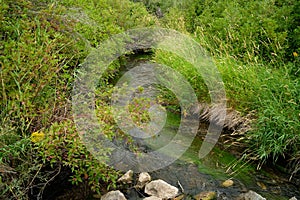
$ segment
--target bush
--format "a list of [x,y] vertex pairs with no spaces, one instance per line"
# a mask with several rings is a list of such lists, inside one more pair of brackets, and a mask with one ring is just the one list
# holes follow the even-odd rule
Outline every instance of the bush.
[[[70,179],[72,183],[77,185],[83,181],[87,182],[92,191],[99,193],[104,189],[100,182],[105,183],[108,189],[116,187],[116,180],[119,174],[114,170],[106,165],[104,164],[107,159],[108,150],[103,148],[98,149],[102,151],[97,153],[97,159],[87,150],[85,144],[81,140],[72,121],[69,120],[59,123],[55,123],[46,131],[44,140],[34,143],[36,144],[35,149],[45,164],[50,163],[51,167],[61,165],[70,168],[72,172]],[[102,155],[102,160],[100,160],[100,155]]]
[[1,35],[0,56],[1,72],[0,70],[1,81],[0,88],[1,92],[0,103],[0,124],[1,128],[0,137],[0,164],[4,171],[11,169],[6,172],[1,181],[1,198],[5,198],[26,199],[28,192],[32,190],[36,179],[45,180],[46,177],[40,171],[43,165],[30,141],[30,133],[47,127],[54,121],[59,121],[68,116],[68,103],[66,100],[69,95],[69,89],[73,80],[72,71],[77,62],[81,54],[79,52],[82,48],[68,35],[64,33],[67,26],[72,27],[71,25],[57,16],[63,12],[63,8],[47,6],[38,12],[30,1],[5,1],[5,3],[0,5],[1,13],[0,31]]
[[[0,44],[0,127],[0,169],[6,173],[1,179],[1,198],[28,199],[28,193],[39,181],[45,184],[54,177],[50,174],[44,173],[45,168],[51,166],[55,169],[59,166],[67,166],[73,171],[71,180],[75,185],[84,180],[88,181],[93,191],[100,192],[99,180],[103,181],[105,186],[113,187],[117,173],[92,157],[81,143],[75,130],[70,112],[70,100],[75,71],[91,49],[112,34],[140,25],[147,26],[155,23],[154,18],[148,15],[144,7],[131,2],[118,1],[75,1],[65,0],[61,2],[19,0],[15,1],[7,0],[0,4],[0,33],[1,37]],[[41,132],[45,133],[45,140],[39,142],[43,135]],[[112,76],[109,71],[106,76]]]
[[[68,91],[73,80],[72,74],[72,70],[77,63],[80,56],[80,51],[81,47],[77,45],[75,41],[67,35],[63,33],[65,28],[64,22],[57,18],[52,12],[51,8],[47,8],[43,10],[43,14],[33,14],[30,10],[34,6],[28,1],[25,6],[20,4],[21,8],[9,1],[8,8],[2,7],[7,13],[1,27],[1,31],[3,34],[3,39],[0,59],[1,67],[1,84],[0,88],[2,93],[1,98],[1,118],[9,118],[15,127],[23,134],[37,130],[47,126],[50,122],[66,116],[65,110],[67,106]],[[58,8],[56,12],[60,13],[62,8]],[[14,14],[19,12],[19,15]]]

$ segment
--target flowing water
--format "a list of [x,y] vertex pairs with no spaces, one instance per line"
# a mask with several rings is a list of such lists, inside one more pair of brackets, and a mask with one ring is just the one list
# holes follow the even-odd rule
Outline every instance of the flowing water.
[[[187,198],[203,191],[215,191],[217,194],[217,199],[236,199],[242,193],[252,190],[260,194],[264,197],[271,200],[282,200],[289,199],[294,196],[300,199],[300,184],[295,181],[289,181],[287,174],[280,173],[276,170],[268,167],[267,170],[256,170],[255,166],[238,159],[230,153],[222,150],[217,147],[207,156],[203,159],[199,159],[198,154],[203,138],[199,138],[207,131],[207,125],[200,124],[201,129],[199,129],[200,133],[194,138],[193,142],[185,153],[181,157],[171,164],[163,168],[150,173],[153,179],[162,179],[179,188],[182,187]],[[166,124],[158,136],[138,141],[140,147],[144,149],[149,149],[156,150],[168,144],[177,133],[181,119],[179,114],[175,114],[171,112],[167,112],[168,115]],[[129,70],[149,60],[152,55],[133,55],[126,64],[125,69],[121,69],[124,73]],[[125,192],[128,199],[142,199],[144,194],[134,189]],[[222,186],[222,182],[231,178],[234,182],[233,186],[227,188]],[[172,148],[170,152],[165,152],[168,156],[172,156]],[[186,137],[192,137],[187,132]],[[219,148],[223,145],[219,143]]]
[[[203,191],[215,191],[217,194],[217,199],[237,199],[240,194],[252,190],[260,194],[264,197],[271,200],[280,200],[289,199],[294,196],[300,199],[299,185],[297,186],[284,178],[266,171],[257,171],[254,166],[247,163],[241,163],[234,156],[227,152],[221,150],[216,147],[208,156],[203,159],[198,159],[198,153],[202,140],[197,136],[188,150],[177,161],[166,167],[150,173],[153,179],[162,179],[171,184],[179,188],[182,187],[186,195],[186,199]],[[157,138],[148,139],[144,144],[149,148],[157,149],[159,147],[167,144],[174,136],[177,132],[178,126],[180,122],[180,116],[169,112],[166,125]],[[129,199],[143,199],[143,194],[135,191],[129,190],[126,194]],[[222,182],[228,179],[232,179],[234,182],[233,186],[227,187],[222,186]]]

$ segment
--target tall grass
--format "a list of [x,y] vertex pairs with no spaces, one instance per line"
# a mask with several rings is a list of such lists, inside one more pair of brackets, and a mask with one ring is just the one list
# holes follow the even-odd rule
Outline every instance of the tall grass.
[[231,61],[225,62],[218,66],[222,74],[229,100],[229,104],[235,108],[245,113],[254,110],[256,111],[256,119],[253,125],[253,130],[246,135],[247,139],[248,149],[247,153],[249,158],[258,160],[261,164],[268,160],[277,161],[279,157],[283,157],[289,160],[299,154],[300,131],[299,114],[300,113],[299,100],[300,91],[299,84],[299,79],[293,79],[285,68],[276,69],[263,65],[265,66],[246,64],[238,64]]
[[[231,2],[219,0],[220,1],[193,1],[182,8],[177,7],[170,10],[161,21],[168,27],[172,27],[172,22],[179,18],[184,26],[176,30],[183,31],[188,30],[198,43],[210,52],[223,77],[229,106],[245,114],[255,112],[256,119],[252,125],[252,131],[245,134],[243,142],[248,148],[243,156],[258,161],[260,167],[265,162],[276,162],[283,157],[292,167],[291,172],[296,173],[299,169],[299,165],[292,164],[299,162],[300,145],[300,112],[299,101],[300,97],[299,78],[299,39],[297,35],[299,31],[299,16],[295,10],[299,7],[299,3],[295,1],[254,1],[248,2],[237,0]],[[156,58],[163,62],[169,59],[167,63],[176,66],[183,62],[166,55],[161,55]],[[181,64],[181,70],[190,80],[198,75],[186,69],[190,66]],[[196,88],[198,96],[204,95],[200,92],[203,87]],[[196,84],[201,85],[201,79],[197,78]],[[178,12],[171,12],[177,8]],[[173,22],[175,29],[177,24]]]

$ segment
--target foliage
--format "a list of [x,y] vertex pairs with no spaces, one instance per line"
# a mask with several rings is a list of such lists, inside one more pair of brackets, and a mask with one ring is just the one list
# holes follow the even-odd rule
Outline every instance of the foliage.
[[170,8],[174,8],[179,1],[169,0],[164,1],[158,0],[134,0],[134,2],[139,2],[144,4],[147,9],[150,13],[155,14],[155,13],[158,9],[162,9],[160,10],[164,13],[170,12],[169,11]]
[[[7,134],[4,142],[3,140],[4,134],[3,134],[5,130],[1,129],[1,136],[0,161],[0,170],[1,174],[0,181],[0,195],[2,199],[18,199],[26,196],[31,189],[33,181],[40,176],[37,177],[36,172],[40,169],[40,164],[37,159],[31,156],[35,154],[34,153],[29,137],[20,139],[17,135],[10,131],[8,136]],[[4,146],[2,146],[5,141],[6,143],[9,136],[11,144],[7,144]]]
[[108,0],[94,1],[84,0],[76,1],[70,0],[66,0],[62,3],[72,9],[68,9],[68,15],[77,22],[75,28],[76,33],[80,35],[80,38],[84,39],[88,44],[89,47],[97,47],[99,43],[110,36],[121,32],[130,28],[135,28],[149,26],[154,25],[156,22],[155,18],[147,13],[146,9],[142,6],[129,1],[123,2],[125,1],[118,0],[112,1]]
[[1,181],[1,198],[5,198],[26,199],[28,192],[32,189],[35,179],[43,177],[39,170],[42,165],[33,148],[28,133],[36,131],[48,126],[53,121],[59,120],[67,116],[68,104],[66,100],[68,95],[68,89],[72,80],[72,75],[69,74],[73,67],[78,61],[80,47],[70,37],[63,33],[66,29],[67,22],[55,17],[64,10],[59,6],[54,10],[51,6],[45,7],[40,11],[44,14],[34,11],[34,5],[28,1],[6,1],[0,5],[1,21],[0,30],[1,34],[0,57],[1,72],[0,70],[1,81],[0,88],[1,92],[0,99],[0,124],[1,128],[0,139],[1,166],[5,169],[10,169],[11,172],[5,174]]
[[[116,184],[116,180],[118,176],[117,172],[104,164],[107,158],[107,153],[109,153],[105,148],[98,148],[102,151],[98,153],[97,159],[93,157],[91,153],[87,150],[85,145],[81,140],[72,121],[68,120],[60,123],[61,124],[55,123],[51,126],[47,132],[46,138],[42,141],[36,143],[35,149],[39,152],[38,154],[42,159],[44,163],[50,163],[51,166],[58,165],[66,166],[70,168],[73,174],[70,178],[71,182],[76,185],[84,181],[88,182],[91,189],[95,192],[100,193],[103,188],[100,182],[107,184],[107,188],[114,188]],[[101,157],[98,155],[102,155]]]
[[149,110],[152,103],[150,99],[143,97],[136,97],[134,98],[133,98],[128,107],[128,109],[131,115],[130,117],[135,124],[139,127],[141,128],[150,121],[150,117],[148,112],[148,108]]
[[[149,15],[144,7],[128,1],[86,1],[82,0],[76,1],[65,0],[60,2],[48,0],[40,1],[19,0],[15,1],[5,0],[0,3],[0,81],[0,128],[0,148],[1,172],[6,173],[1,179],[1,198],[27,199],[30,190],[35,186],[37,180],[45,185],[54,178],[52,174],[44,174],[44,168],[50,165],[56,168],[61,165],[67,166],[73,170],[73,175],[71,181],[75,184],[83,180],[89,181],[89,184],[93,190],[99,192],[100,186],[98,180],[102,180],[105,186],[114,186],[116,173],[101,162],[95,160],[78,140],[73,140],[68,136],[63,137],[63,133],[71,133],[76,138],[78,136],[71,121],[70,106],[72,84],[76,70],[92,48],[96,47],[100,42],[111,35],[133,27],[148,26],[156,23],[153,16]],[[117,68],[120,63],[116,63],[105,76],[103,83],[112,78],[111,72]],[[66,157],[62,151],[72,154]],[[45,132],[45,140],[40,141],[44,137]]]
[[278,67],[282,65],[282,62],[300,62],[293,56],[293,52],[299,52],[299,15],[296,10],[299,10],[299,1],[276,1],[272,0],[266,1],[245,1],[241,0],[229,1],[220,0],[214,1],[208,0],[206,1],[194,1],[186,17],[190,22],[189,26],[190,31],[195,32],[198,37],[204,38],[203,45],[207,48],[214,54],[218,56],[227,55],[240,59],[247,62],[253,62],[262,61]]

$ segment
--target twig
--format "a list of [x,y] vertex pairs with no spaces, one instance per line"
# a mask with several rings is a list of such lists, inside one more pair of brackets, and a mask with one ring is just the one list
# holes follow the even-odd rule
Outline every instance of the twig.
[[40,164],[40,167],[34,176],[31,181],[28,185],[27,188],[30,188],[31,186],[31,185],[37,176],[41,169],[43,165],[44,164]]
[[41,200],[42,199],[41,195],[42,195],[44,190],[48,183],[52,181],[56,176],[60,174],[61,169],[61,165],[59,165],[59,167],[58,172],[45,183],[43,187],[40,191],[37,197],[37,200]]
[[177,182],[179,186],[181,189],[182,193],[184,193],[184,189],[180,183],[178,179],[178,182]]

